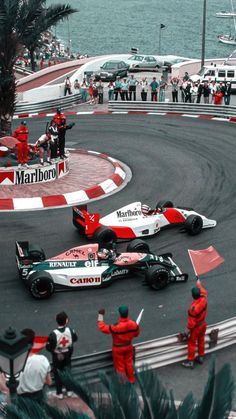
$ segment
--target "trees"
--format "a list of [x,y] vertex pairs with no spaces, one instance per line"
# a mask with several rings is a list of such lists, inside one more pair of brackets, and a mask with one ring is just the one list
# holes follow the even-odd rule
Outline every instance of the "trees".
[[[145,368],[137,374],[136,385],[120,383],[115,372],[108,374],[100,371],[99,376],[100,380],[91,383],[82,374],[75,380],[68,372],[61,375],[65,386],[73,390],[84,403],[79,403],[73,398],[66,406],[77,411],[59,411],[52,400],[40,405],[28,399],[14,401],[5,408],[7,418],[18,419],[33,417],[35,419],[46,419],[51,418],[60,419],[87,419],[91,418],[104,419],[214,419],[227,419],[233,404],[234,382],[230,366],[226,364],[216,373],[214,357],[210,365],[208,379],[201,401],[196,400],[191,392],[187,394],[183,401],[176,407],[173,391],[165,388],[160,381],[156,371]],[[61,404],[61,408],[66,407]]]
[[0,0],[0,137],[10,134],[12,117],[14,113],[16,100],[16,82],[14,72],[14,65],[17,57],[26,45],[33,57],[34,48],[37,47],[41,34],[52,26],[78,10],[62,4],[48,7],[46,7],[46,0]]

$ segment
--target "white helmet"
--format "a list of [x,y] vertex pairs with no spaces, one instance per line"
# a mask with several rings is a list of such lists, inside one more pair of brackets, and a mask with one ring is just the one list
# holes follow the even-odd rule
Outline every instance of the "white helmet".
[[99,259],[108,259],[110,253],[108,249],[104,248],[103,248],[99,250],[97,254]]
[[151,209],[148,205],[144,204],[142,205],[141,206],[141,210],[143,214],[144,215],[148,215],[150,213]]

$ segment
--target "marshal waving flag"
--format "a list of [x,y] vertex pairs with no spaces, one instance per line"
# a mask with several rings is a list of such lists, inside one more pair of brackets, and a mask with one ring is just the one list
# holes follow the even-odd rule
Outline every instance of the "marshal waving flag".
[[220,256],[216,250],[213,246],[211,246],[206,249],[198,250],[192,250],[188,249],[188,251],[193,267],[195,274],[197,277],[206,273],[214,269],[224,262],[224,258]]

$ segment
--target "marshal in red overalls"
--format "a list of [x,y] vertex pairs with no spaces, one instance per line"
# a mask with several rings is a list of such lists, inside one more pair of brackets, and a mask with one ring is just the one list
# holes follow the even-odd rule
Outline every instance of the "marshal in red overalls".
[[100,331],[106,334],[111,334],[113,343],[112,352],[114,367],[117,373],[122,379],[123,382],[126,382],[126,376],[131,384],[135,382],[134,368],[133,364],[134,350],[132,343],[133,338],[137,337],[140,333],[140,329],[138,324],[134,321],[128,318],[128,308],[125,306],[121,306],[119,309],[120,317],[117,324],[111,325],[106,324],[103,320],[104,309],[99,310],[98,323],[98,327]]
[[17,145],[18,159],[18,164],[21,165],[25,164],[26,166],[28,159],[28,143],[29,131],[27,125],[25,121],[23,121],[19,127],[14,131],[13,136],[15,138],[19,141]]
[[189,308],[188,312],[187,329],[189,330],[190,334],[188,341],[188,361],[194,361],[195,357],[196,345],[198,348],[198,356],[203,359],[205,351],[205,336],[207,324],[205,320],[207,312],[207,291],[203,287],[199,279],[195,286],[192,290],[192,295],[194,299]]

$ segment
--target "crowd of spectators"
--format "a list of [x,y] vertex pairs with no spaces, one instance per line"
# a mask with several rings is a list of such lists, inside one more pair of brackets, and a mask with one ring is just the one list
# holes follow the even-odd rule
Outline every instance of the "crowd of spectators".
[[[129,101],[133,100],[166,102],[165,101],[193,103],[216,104],[222,104],[229,105],[231,96],[231,83],[226,81],[217,83],[213,80],[206,82],[193,82],[186,72],[183,78],[173,77],[168,80],[162,75],[159,79],[155,76],[150,79],[143,77],[138,80],[133,74],[128,77],[124,78],[117,77],[115,81],[105,82],[91,78],[87,81],[86,77],[80,84],[76,78],[73,88],[71,88],[71,93],[82,93],[82,102],[87,102],[92,105],[95,104],[102,104],[104,100],[104,95],[107,94],[106,100],[116,100]],[[167,99],[167,92],[170,94]]]

